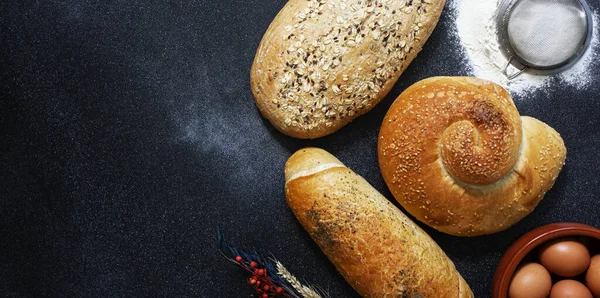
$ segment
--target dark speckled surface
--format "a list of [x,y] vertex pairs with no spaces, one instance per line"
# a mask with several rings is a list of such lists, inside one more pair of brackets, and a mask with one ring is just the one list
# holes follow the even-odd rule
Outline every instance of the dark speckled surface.
[[[446,13],[426,46],[386,99],[372,111],[331,136],[307,142],[288,138],[275,131],[256,111],[249,87],[249,70],[261,36],[285,0],[174,1],[111,1],[67,0],[59,1],[3,1],[0,5],[0,281],[0,296],[25,297],[247,297],[253,294],[242,271],[222,258],[216,249],[215,234],[220,227],[233,245],[253,247],[277,257],[297,276],[330,292],[331,297],[357,297],[300,226],[286,205],[283,190],[283,164],[294,151],[308,145],[326,148],[391,199],[379,172],[376,157],[376,133],[387,109],[402,90],[418,80],[435,75],[466,75],[465,59],[451,32],[453,15]],[[532,215],[502,233],[474,238],[456,238],[425,228],[453,260],[478,297],[488,297],[495,266],[510,243],[533,228],[552,222],[573,221],[600,226],[600,201],[598,197],[600,170],[597,160],[600,149],[600,68],[593,68],[595,82],[585,91],[558,85],[525,99],[515,98],[521,114],[537,117],[557,129],[564,137],[568,150],[567,164],[553,188]],[[600,10],[599,0],[589,1],[594,10]]]

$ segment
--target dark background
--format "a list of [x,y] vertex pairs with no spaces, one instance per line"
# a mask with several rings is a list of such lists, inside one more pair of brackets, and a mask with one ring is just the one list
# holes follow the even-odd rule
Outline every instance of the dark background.
[[[244,272],[221,257],[216,248],[216,234],[219,227],[233,245],[255,248],[265,254],[272,253],[296,276],[329,292],[332,298],[357,296],[300,226],[286,205],[283,189],[283,165],[293,151],[310,145],[327,149],[391,199],[378,169],[376,151],[378,129],[387,109],[402,90],[418,80],[435,75],[464,75],[468,73],[465,57],[453,32],[453,14],[447,10],[430,40],[387,97],[375,109],[331,136],[311,141],[295,140],[279,133],[257,112],[249,87],[249,71],[257,46],[268,25],[286,1],[278,0],[178,1],[116,0],[112,1],[65,0],[61,1],[1,1],[0,10],[0,296],[127,297],[141,296],[198,297],[248,297],[253,293]],[[554,222],[571,221],[600,226],[599,167],[600,128],[599,69],[595,63],[594,81],[585,91],[559,84],[515,100],[521,114],[533,116],[551,125],[562,134],[568,149],[567,163],[554,187],[533,213],[511,229],[489,236],[462,238],[445,235],[424,227],[448,254],[478,297],[489,297],[492,275],[502,254],[514,240],[535,227]],[[594,11],[600,10],[600,0],[591,1]]]

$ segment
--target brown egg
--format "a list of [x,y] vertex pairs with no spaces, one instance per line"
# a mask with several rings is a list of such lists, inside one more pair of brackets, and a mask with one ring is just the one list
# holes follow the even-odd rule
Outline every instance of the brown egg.
[[509,298],[545,298],[549,295],[552,285],[551,277],[548,271],[541,265],[537,263],[528,263],[518,268],[511,281],[509,288]]
[[592,257],[591,262],[585,277],[585,281],[587,286],[594,296],[600,297],[600,254]]
[[590,254],[586,247],[581,243],[571,240],[560,240],[556,241],[552,241],[541,246],[539,253],[539,257],[541,264],[551,272],[560,276],[567,277],[573,277],[583,273],[590,266]]
[[579,282],[574,280],[563,280],[556,283],[552,288],[549,298],[594,298],[591,293],[586,286]]

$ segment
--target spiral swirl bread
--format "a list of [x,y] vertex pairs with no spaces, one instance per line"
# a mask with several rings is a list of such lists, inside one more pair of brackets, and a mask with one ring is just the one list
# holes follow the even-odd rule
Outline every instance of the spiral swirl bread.
[[508,92],[499,85],[479,79],[463,77],[435,77],[418,82],[403,92],[388,111],[380,131],[378,149],[380,166],[384,179],[395,198],[411,214],[424,223],[438,230],[452,235],[471,236],[494,233],[506,229],[529,214],[552,186],[565,162],[566,149],[560,135],[553,129],[537,119],[520,116]]

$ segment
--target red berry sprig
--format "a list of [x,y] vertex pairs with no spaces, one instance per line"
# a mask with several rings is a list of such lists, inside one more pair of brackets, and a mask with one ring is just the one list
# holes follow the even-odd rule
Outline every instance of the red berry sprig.
[[280,286],[276,284],[268,277],[266,268],[260,268],[259,264],[254,261],[250,261],[247,265],[241,256],[235,256],[234,260],[242,267],[253,274],[248,280],[248,283],[254,287],[257,294],[262,298],[289,297],[291,297],[286,294],[284,289]]

